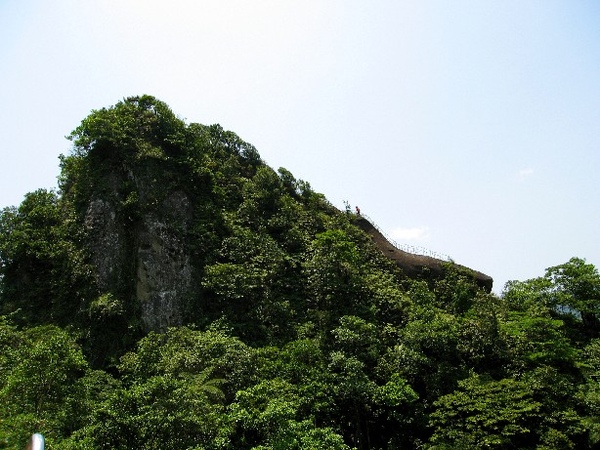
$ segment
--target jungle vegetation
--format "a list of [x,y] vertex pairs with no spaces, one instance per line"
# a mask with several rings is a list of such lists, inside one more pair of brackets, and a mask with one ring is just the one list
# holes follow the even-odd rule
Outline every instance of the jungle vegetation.
[[[93,112],[69,135],[74,147],[62,160],[58,191],[40,189],[26,195],[21,205],[2,209],[0,224],[0,448],[22,449],[33,431],[44,433],[48,449],[417,449],[600,449],[600,275],[595,267],[577,256],[531,280],[508,282],[501,296],[483,291],[468,276],[449,265],[444,278],[409,278],[377,249],[368,236],[353,224],[353,213],[338,210],[287,170],[267,167],[254,147],[217,125],[187,124],[156,98],[141,95]],[[180,192],[186,202],[186,226],[180,228],[180,246],[192,268],[193,292],[182,301],[180,323],[149,330],[141,318],[139,299],[131,283],[134,255],[126,244],[114,280],[98,281],[98,250],[87,225],[91,202],[97,198],[113,198],[115,222],[134,243],[141,218],[164,213],[157,209],[169,192]]]

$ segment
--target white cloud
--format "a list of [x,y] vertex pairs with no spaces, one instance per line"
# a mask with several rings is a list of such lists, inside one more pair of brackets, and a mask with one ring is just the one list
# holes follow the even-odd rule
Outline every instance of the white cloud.
[[402,240],[421,240],[426,239],[429,235],[429,227],[421,226],[422,227],[405,228],[399,227],[391,230],[390,234],[393,239]]
[[519,177],[522,179],[526,178],[530,176],[534,173],[534,170],[530,168],[523,168],[525,169],[521,169],[518,173]]

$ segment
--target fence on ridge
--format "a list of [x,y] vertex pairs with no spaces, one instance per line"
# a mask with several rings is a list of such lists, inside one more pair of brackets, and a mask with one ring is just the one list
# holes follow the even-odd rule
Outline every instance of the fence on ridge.
[[382,229],[368,216],[361,212],[360,216],[369,221],[386,239],[386,240],[396,248],[405,252],[417,255],[426,256],[445,261],[452,261],[452,259],[447,255],[432,251],[423,247],[406,244],[402,244],[397,242],[393,239]]

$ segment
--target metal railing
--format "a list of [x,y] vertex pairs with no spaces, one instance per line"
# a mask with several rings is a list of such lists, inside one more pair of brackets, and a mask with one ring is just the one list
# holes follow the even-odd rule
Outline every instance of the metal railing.
[[447,255],[432,251],[423,247],[406,244],[402,244],[397,242],[393,239],[382,229],[374,222],[372,218],[361,212],[359,216],[365,219],[376,229],[383,235],[385,239],[397,249],[411,254],[431,257],[440,260],[452,262],[452,258]]

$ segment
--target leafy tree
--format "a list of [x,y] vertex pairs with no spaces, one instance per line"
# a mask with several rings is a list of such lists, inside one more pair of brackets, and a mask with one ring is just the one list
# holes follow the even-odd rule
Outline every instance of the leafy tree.
[[70,324],[79,311],[82,292],[92,283],[88,268],[84,262],[84,252],[73,243],[80,235],[77,231],[73,232],[68,221],[68,215],[63,212],[57,193],[41,189],[26,195],[24,200],[18,208],[5,208],[0,215],[0,268],[2,288],[0,290],[0,312],[9,313],[19,310],[17,316],[27,323],[34,324],[51,322],[63,325]]
[[78,431],[77,438],[90,443],[92,448],[103,448],[126,449],[130,448],[151,449],[159,448],[174,449],[196,447],[216,449],[228,446],[228,421],[223,412],[223,407],[211,399],[216,388],[211,380],[206,380],[206,373],[187,378],[170,378],[166,376],[155,376],[115,391],[96,410],[92,422]]
[[576,396],[576,385],[580,382],[578,374],[565,373],[562,367],[556,367],[541,365],[523,375],[522,380],[534,389],[536,399],[542,406],[540,413],[541,424],[535,431],[540,437],[540,448],[585,448],[587,444],[587,431],[583,418],[580,414],[581,408]]
[[380,267],[375,267],[365,273],[362,278],[366,296],[369,298],[370,308],[374,314],[371,320],[394,327],[400,327],[406,324],[409,314],[410,307],[412,302],[410,296],[405,292],[398,279],[393,273],[384,270]]
[[554,307],[553,301],[550,294],[552,286],[546,278],[540,277],[534,279],[523,281],[511,280],[505,285],[502,297],[507,303],[510,310],[536,316],[550,316]]
[[590,443],[596,447],[600,444],[600,340],[594,338],[582,351],[581,363],[583,367],[586,378],[586,382],[579,386],[578,399],[583,404],[585,413],[584,424],[589,430],[589,437]]
[[328,361],[322,345],[319,339],[303,337],[287,343],[280,349],[273,347],[266,348],[261,351],[261,362],[259,372],[259,379],[281,379],[291,384],[302,400],[298,406],[298,417],[312,417],[316,423],[332,426],[337,425],[335,407],[331,393],[331,386],[333,374],[327,368]]
[[545,310],[566,320],[574,318],[580,321],[582,330],[590,337],[596,337],[599,328],[598,315],[600,308],[600,275],[595,267],[580,258],[571,258],[567,263],[547,268],[545,276],[522,282],[517,281],[507,283],[503,295],[515,308],[522,309],[526,307],[528,311],[538,314]]
[[418,402],[418,395],[412,388],[408,382],[397,373],[393,373],[385,383],[377,387],[373,396],[373,422],[371,426],[372,430],[372,447],[387,445],[388,448],[416,447],[418,434],[417,429],[421,427],[418,423],[421,418]]
[[438,300],[438,304],[446,310],[460,314],[465,313],[472,305],[478,294],[482,289],[477,286],[473,276],[468,269],[462,268],[452,263],[444,263],[444,277],[435,281],[433,289]]
[[11,448],[21,448],[33,432],[42,432],[47,438],[48,443],[59,442],[63,436],[68,436],[77,426],[77,418],[72,400],[76,385],[88,370],[88,366],[80,349],[69,334],[56,326],[46,325],[19,331],[5,320],[0,323],[0,334],[2,338],[0,344],[0,404],[0,443]]
[[185,143],[184,123],[175,116],[166,104],[148,95],[136,97],[130,97],[110,108],[104,108],[94,111],[71,133],[70,138],[74,143],[78,155],[93,154],[102,157],[110,157],[111,153],[118,152],[125,157],[141,155],[147,155],[161,158],[165,156],[163,152],[175,152]]
[[361,258],[359,248],[342,229],[331,229],[317,235],[311,245],[310,258],[306,263],[304,268],[308,281],[309,305],[316,322],[322,326],[327,327],[334,323],[336,314],[356,313],[361,303],[362,294],[359,262]]
[[[227,318],[239,333],[246,338],[256,341],[276,338],[287,333],[290,321],[293,320],[294,312],[290,299],[295,296],[281,279],[288,270],[285,252],[269,234],[263,231],[256,232],[246,227],[234,225],[230,236],[223,240],[221,255],[222,260],[206,267],[206,276],[203,282],[204,286],[212,296],[211,304],[207,305],[207,310],[216,316],[220,315]],[[290,279],[294,275],[289,272]]]
[[138,342],[136,351],[128,353],[122,357],[119,369],[124,380],[130,384],[156,376],[164,376],[170,378],[180,378],[184,381],[199,376],[203,377],[210,372],[210,377],[221,380],[220,384],[227,398],[231,399],[237,391],[249,383],[256,369],[255,355],[253,350],[237,338],[229,336],[227,332],[216,326],[206,331],[200,331],[185,327],[170,328],[164,333],[150,333]]
[[400,343],[390,350],[388,354],[392,362],[392,371],[397,372],[406,377],[421,397],[431,400],[452,390],[456,385],[457,381],[465,376],[465,369],[459,349],[459,343],[461,336],[461,325],[459,319],[454,315],[438,310],[415,307],[412,313],[414,317],[401,332]]
[[541,365],[547,365],[556,367],[569,371],[574,365],[576,354],[566,335],[562,321],[543,317],[538,317],[517,313],[512,313],[506,322],[501,324],[501,332],[507,347],[508,357],[506,368],[515,374],[519,374],[526,370],[532,369]]
[[262,380],[257,384],[237,393],[236,400],[231,406],[233,418],[238,425],[239,440],[242,446],[249,448],[271,439],[279,433],[282,427],[286,427],[288,422],[296,418],[301,400],[292,384],[284,380],[278,379]]
[[151,333],[139,342],[137,350],[124,355],[118,368],[123,383],[98,399],[93,412],[71,439],[74,446],[79,440],[92,448],[136,448],[155,449],[203,448],[210,449],[228,448],[232,431],[230,420],[226,414],[224,404],[248,379],[248,373],[251,369],[252,352],[237,339],[228,337],[224,332],[216,330],[202,332],[183,327],[170,329],[164,334]]
[[377,388],[376,384],[371,380],[365,370],[365,365],[354,356],[349,356],[341,352],[336,351],[331,353],[328,368],[332,373],[335,381],[331,389],[334,402],[336,406],[337,421],[343,428],[344,435],[348,437],[351,443],[359,448],[370,448],[372,417],[372,404]]
[[562,310],[580,315],[584,328],[590,336],[598,336],[600,324],[599,318],[600,310],[600,275],[595,267],[579,258],[571,258],[567,263],[548,268],[545,277],[552,285],[551,292],[554,298],[554,303],[557,308],[566,308]]
[[[297,385],[279,377],[261,380],[255,385],[237,393],[236,400],[231,406],[231,414],[237,425],[236,438],[236,448],[273,449],[317,449],[322,448],[349,449],[341,435],[335,432],[333,427],[321,425],[325,417],[322,409],[327,398],[320,390],[327,387],[312,376],[316,370],[303,379],[297,379]],[[284,359],[290,352],[299,357],[297,350],[309,342],[300,342],[288,345],[286,351],[281,354]],[[293,367],[284,362],[283,374],[295,378]],[[317,377],[323,379],[322,371]]]
[[462,317],[460,328],[460,335],[457,347],[466,368],[480,374],[487,374],[495,378],[501,378],[506,375],[505,369],[509,364],[509,358],[508,343],[502,333],[502,325],[506,322],[508,314],[506,302],[492,294],[487,294],[479,291],[474,299],[472,307]]
[[534,448],[537,442],[534,430],[538,429],[541,404],[534,400],[534,390],[525,382],[509,379],[496,381],[480,377],[475,375],[459,382],[457,390],[438,399],[435,403],[436,410],[431,416],[431,422],[434,432],[430,440],[432,449],[495,448]]
[[281,202],[283,185],[281,180],[275,171],[268,167],[264,166],[258,168],[253,177],[244,183],[242,192],[243,200],[238,209],[238,217],[246,223],[250,225],[255,229],[259,229],[264,228],[266,224],[272,216],[280,208]]
[[321,449],[344,450],[350,450],[349,446],[345,444],[343,438],[330,427],[315,427],[314,423],[310,420],[296,421],[289,421],[265,444],[254,447],[254,450],[317,450]]
[[438,399],[435,403],[436,409],[430,417],[434,432],[430,440],[430,448],[538,448],[542,449],[559,448],[572,449],[585,447],[585,435],[582,420],[574,408],[572,382],[552,368],[542,367],[524,375],[521,380],[510,378],[496,380],[475,375],[459,382],[457,390]]
[[366,364],[368,364],[372,367],[380,352],[380,341],[377,328],[375,325],[355,316],[343,316],[339,322],[339,326],[332,330],[334,340],[333,347],[342,351],[346,354],[354,356]]

